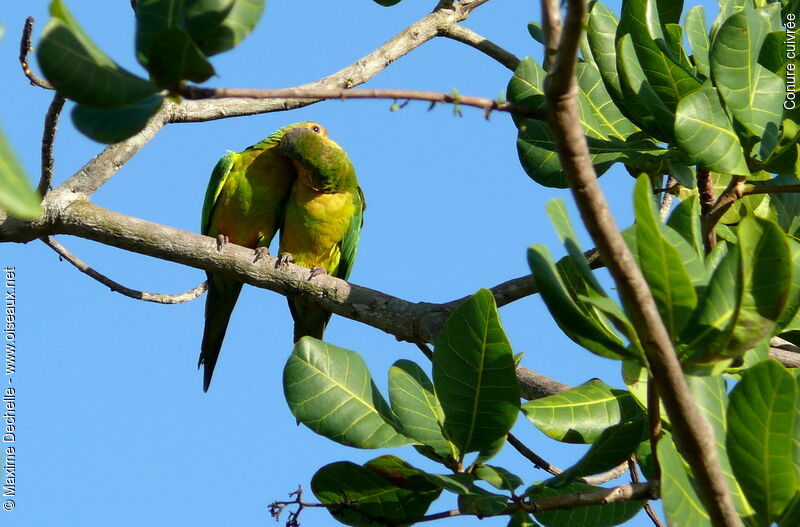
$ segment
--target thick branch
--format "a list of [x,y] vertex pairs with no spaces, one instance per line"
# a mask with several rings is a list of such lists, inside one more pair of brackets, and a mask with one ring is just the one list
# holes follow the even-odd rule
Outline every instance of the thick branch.
[[573,493],[533,500],[528,503],[523,504],[523,509],[533,513],[546,510],[565,510],[594,505],[599,505],[623,501],[639,500],[638,501],[653,499],[658,496],[655,482],[635,483],[623,485],[612,488],[598,488],[582,493]]
[[[600,190],[580,121],[575,73],[578,45],[587,8],[586,0],[569,0],[564,30],[559,39],[559,48],[551,72],[546,81],[546,97],[550,114],[549,124],[559,153],[559,157],[584,222],[612,276],[646,353],[655,384],[669,415],[677,448],[692,468],[697,478],[700,497],[715,526],[737,527],[740,523],[720,467],[712,431],[695,406],[670,339],[646,282],[616,226],[604,196]],[[549,0],[542,0],[542,7],[549,31],[548,42],[556,39],[552,33],[559,27],[559,14]]]
[[192,289],[183,293],[175,295],[153,293],[131,289],[114,281],[102,274],[96,271],[84,262],[78,258],[51,237],[42,238],[43,242],[71,264],[83,273],[108,287],[111,291],[116,292],[131,298],[148,302],[167,304],[177,304],[190,301],[202,295],[207,289],[207,284],[205,281]]

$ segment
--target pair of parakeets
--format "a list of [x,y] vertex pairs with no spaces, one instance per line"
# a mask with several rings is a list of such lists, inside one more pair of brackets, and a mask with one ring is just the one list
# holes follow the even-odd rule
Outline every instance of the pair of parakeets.
[[[303,122],[287,126],[240,153],[228,152],[217,164],[210,179],[203,206],[201,233],[250,248],[268,248],[275,234],[280,230],[280,255],[290,255],[296,264],[312,269],[312,276],[322,272],[345,279],[349,276],[356,254],[365,206],[364,196],[358,184],[354,169],[345,151],[327,136],[327,131],[317,123]],[[237,280],[208,271],[208,291],[205,313],[205,325],[198,367],[204,365],[204,391],[208,390],[230,317],[243,284]],[[306,335],[321,339],[331,313],[305,302],[289,299],[289,306],[294,322],[294,342]]]

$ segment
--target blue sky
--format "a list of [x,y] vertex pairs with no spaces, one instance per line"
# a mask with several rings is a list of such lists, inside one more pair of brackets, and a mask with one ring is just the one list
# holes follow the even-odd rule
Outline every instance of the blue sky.
[[[281,372],[291,348],[291,320],[283,296],[246,286],[235,311],[209,393],[203,394],[196,364],[203,324],[203,298],[177,306],[152,305],[122,297],[83,275],[38,241],[23,245],[0,244],[0,267],[16,267],[18,312],[17,401],[17,509],[0,513],[0,524],[12,526],[179,525],[272,525],[266,505],[307,484],[317,468],[337,460],[365,461],[386,452],[348,449],[295,425],[282,395]],[[352,157],[369,205],[352,282],[414,301],[444,302],[528,273],[525,248],[541,242],[562,253],[542,206],[553,197],[569,198],[568,192],[541,188],[527,177],[518,163],[515,146],[516,131],[508,115],[495,115],[487,122],[480,111],[467,109],[460,119],[443,105],[428,113],[426,103],[413,103],[397,113],[388,111],[392,101],[331,101],[296,111],[196,124],[169,125],[92,198],[96,204],[134,216],[196,232],[210,169],[227,149],[240,150],[289,122],[318,120]],[[271,0],[260,25],[240,47],[212,59],[218,75],[209,86],[281,88],[316,80],[358,59],[431,10],[435,1],[408,0],[386,9],[370,1]],[[494,98],[504,91],[511,72],[475,50],[453,41],[435,39],[395,63],[366,86],[458,92]],[[47,19],[47,2],[36,0],[0,5],[0,23],[6,28],[0,51],[4,98],[0,108],[0,122],[33,180],[37,179],[42,120],[52,94],[29,86],[17,63],[18,41],[25,16],[37,17],[37,38]],[[538,298],[530,297],[501,309],[501,317],[515,352],[526,351],[523,365],[573,386],[595,377],[620,387],[619,363],[595,357],[564,338]],[[204,272],[70,237],[59,237],[60,242],[99,271],[132,288],[175,294],[203,281]],[[94,40],[124,67],[141,72],[133,55],[133,16],[127,2],[65,2]],[[465,24],[521,57],[542,54],[526,30],[527,21],[540,19],[537,1],[495,0],[478,9]],[[388,367],[397,359],[410,358],[427,367],[418,349],[380,331],[334,316],[325,339],[361,353],[384,391]],[[55,184],[63,181],[103,148],[78,134],[68,118],[69,104],[57,135]],[[514,432],[554,465],[566,467],[579,458],[584,448],[554,444],[521,417]],[[629,224],[632,180],[622,169],[613,169],[601,179],[621,225]],[[509,467],[529,482],[546,478],[508,446],[494,463]],[[323,510],[304,511],[304,525],[337,525]],[[424,468],[437,469],[408,447],[393,452]],[[430,512],[452,508],[452,502],[438,502]],[[444,524],[477,525],[477,520],[459,519]],[[642,514],[629,525],[651,525]],[[501,519],[484,521],[480,525],[506,525]]]

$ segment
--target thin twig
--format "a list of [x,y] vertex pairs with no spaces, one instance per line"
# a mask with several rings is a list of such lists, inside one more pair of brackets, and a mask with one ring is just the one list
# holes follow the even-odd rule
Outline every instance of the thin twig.
[[601,505],[624,501],[641,501],[651,499],[657,495],[658,486],[654,481],[645,483],[636,483],[620,485],[612,488],[596,488],[586,492],[565,494],[545,498],[541,498],[522,503],[522,509],[531,512],[536,512],[548,510],[566,510],[595,505]]
[[512,445],[519,453],[533,463],[534,467],[544,470],[552,475],[556,475],[561,474],[562,470],[552,465],[534,452],[512,434],[510,432],[507,437],[508,443]]
[[520,63],[520,59],[510,52],[470,29],[458,24],[454,24],[441,29],[440,35],[445,37],[462,43],[472,47],[482,52],[495,60],[510,70],[514,72]]
[[188,302],[202,295],[207,289],[207,283],[204,282],[192,289],[183,293],[175,295],[153,293],[131,289],[116,282],[96,271],[74,255],[51,237],[46,237],[41,240],[56,252],[64,259],[83,273],[110,288],[110,290],[131,298],[148,302],[164,304],[178,304]]
[[654,383],[651,377],[647,385],[647,406],[649,437],[649,441],[651,449],[651,456],[653,471],[653,479],[661,481],[661,470],[659,461],[657,455],[657,446],[662,434],[662,425],[660,413],[660,399]]
[[[671,209],[672,203],[674,199],[674,195],[668,192],[665,192],[662,198],[659,213],[660,218],[662,222],[665,221],[669,214]],[[671,188],[677,181],[671,176],[669,176],[665,185],[666,189]]]
[[800,193],[800,184],[774,185],[764,184],[760,184],[760,182],[747,182],[743,192],[744,195],[771,194],[786,193]]
[[[650,502],[648,500],[644,506],[645,511],[648,516],[656,527],[663,527],[661,522],[654,510]],[[635,457],[628,458],[628,465],[631,477],[631,483],[639,483],[640,479],[638,473],[636,464]]]
[[[678,451],[692,467],[698,482],[699,495],[714,525],[720,527],[739,527],[740,521],[719,463],[713,432],[695,405],[670,339],[647,284],[616,224],[597,180],[580,120],[575,73],[579,43],[583,32],[583,21],[587,13],[587,0],[568,0],[566,21],[561,35],[547,34],[548,43],[558,39],[559,49],[545,83],[545,95],[549,111],[549,126],[573,195],[583,220],[615,282],[624,306],[632,321],[646,354],[656,387],[669,415]],[[551,0],[542,0],[542,9],[550,34],[558,30],[560,14]]]
[[308,99],[313,100],[354,99],[416,100],[437,103],[454,104],[479,108],[487,112],[498,111],[541,120],[547,118],[543,110],[487,98],[425,91],[384,89],[357,89],[295,88],[270,90],[262,89],[207,88],[195,86],[186,86],[179,89],[177,93],[190,100],[239,98],[248,99]]
[[29,80],[31,84],[49,90],[55,89],[50,83],[36,75],[30,68],[28,60],[28,55],[33,49],[31,44],[31,40],[35,19],[32,17],[28,17],[25,22],[21,39],[20,46],[19,61],[24,74]]
[[45,117],[43,132],[41,152],[41,176],[37,188],[39,195],[43,197],[49,192],[54,171],[54,157],[53,152],[55,136],[57,130],[58,120],[66,100],[57,91],[54,95]]
[[713,232],[716,225],[727,211],[739,200],[744,196],[745,186],[746,181],[744,176],[732,176],[729,184],[726,188],[720,195],[704,219],[705,220],[703,228]]

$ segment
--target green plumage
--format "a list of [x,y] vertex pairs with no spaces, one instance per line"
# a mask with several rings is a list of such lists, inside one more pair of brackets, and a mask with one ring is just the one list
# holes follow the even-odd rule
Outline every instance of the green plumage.
[[[284,225],[280,237],[280,253],[291,253],[296,264],[311,268],[322,267],[329,274],[346,280],[352,269],[358,247],[365,206],[363,193],[358,184],[353,166],[344,150],[337,144],[320,133],[314,133],[313,129],[296,129],[285,134],[280,143],[280,147],[293,162],[298,175],[286,205]],[[294,342],[306,335],[321,339],[331,314],[307,302],[289,299],[289,307],[295,323]]]
[[[251,248],[268,247],[275,234],[281,228],[281,253],[292,253],[296,264],[312,268],[318,265],[334,276],[348,278],[355,257],[364,206],[363,194],[357,184],[353,168],[344,150],[328,138],[325,129],[316,123],[306,122],[290,125],[278,130],[262,141],[239,153],[229,152],[218,162],[211,176],[204,201],[200,232],[211,237],[225,236],[229,242]],[[208,281],[204,330],[198,367],[204,365],[204,391],[208,390],[230,318],[242,287],[242,282],[214,273],[207,273]],[[295,341],[305,334],[321,338],[331,313],[301,302],[290,302],[290,309],[295,322]]]

